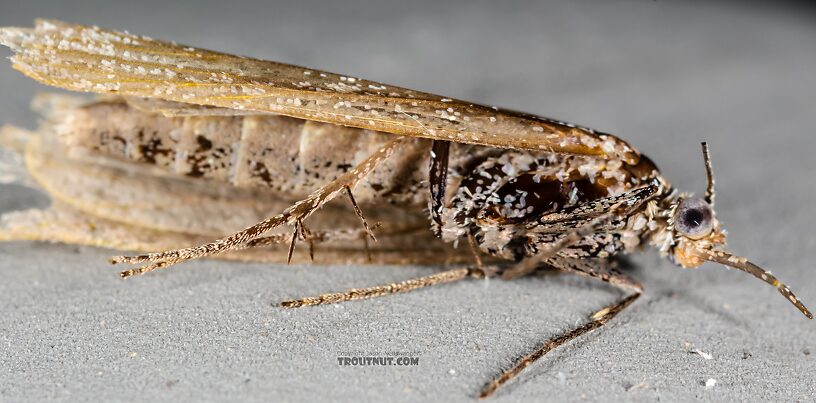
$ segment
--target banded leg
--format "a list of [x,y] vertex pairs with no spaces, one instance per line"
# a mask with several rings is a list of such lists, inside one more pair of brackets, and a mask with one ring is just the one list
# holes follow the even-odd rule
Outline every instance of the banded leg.
[[430,196],[429,209],[432,220],[434,236],[441,237],[442,223],[442,214],[444,207],[444,200],[446,191],[448,167],[449,158],[450,142],[439,140],[434,140],[432,144],[429,172]]
[[562,238],[551,246],[538,254],[534,256],[526,258],[511,268],[502,273],[502,279],[507,280],[514,279],[532,273],[540,267],[542,263],[548,259],[555,257],[558,253],[580,241],[585,237],[593,233],[596,228],[614,218],[616,214],[616,209],[621,205],[618,204],[609,211],[578,228],[568,233]]
[[434,274],[385,285],[381,285],[359,289],[351,289],[347,291],[338,293],[328,293],[313,297],[308,297],[295,300],[289,300],[281,302],[280,306],[286,308],[294,308],[308,306],[330,304],[348,301],[365,299],[408,292],[421,288],[462,280],[471,277],[478,277],[484,274],[481,270],[468,268],[459,268]]
[[613,261],[603,260],[595,260],[595,264],[602,263],[597,268],[593,267],[591,262],[582,261],[575,259],[554,259],[546,262],[550,265],[561,270],[604,281],[623,289],[631,290],[631,294],[616,302],[603,308],[590,316],[590,321],[576,328],[548,340],[533,351],[519,358],[514,366],[505,370],[485,386],[480,393],[479,398],[486,398],[490,396],[500,387],[517,376],[520,372],[557,347],[599,328],[603,326],[634,302],[644,292],[641,284],[616,270],[612,265]]
[[[658,187],[652,185],[632,190],[616,196],[609,197],[568,208],[571,212],[567,213],[563,210],[555,211],[538,218],[537,226],[543,231],[548,231],[550,226],[561,224],[563,219],[571,219],[578,214],[595,214],[594,218],[590,219],[566,232],[563,237],[535,255],[524,259],[514,267],[510,268],[502,274],[502,278],[507,280],[517,278],[532,273],[544,262],[556,256],[560,252],[594,234],[599,228],[620,217],[628,217],[631,212],[636,210],[656,193]],[[619,211],[624,207],[625,211]]]
[[398,138],[387,144],[352,169],[328,184],[312,193],[309,197],[293,205],[280,214],[263,221],[234,234],[207,244],[176,250],[133,256],[117,256],[110,259],[111,264],[153,262],[149,265],[120,272],[121,277],[125,278],[163,268],[185,261],[202,257],[218,254],[235,248],[262,235],[272,229],[282,225],[295,225],[298,221],[305,219],[348,187],[352,188],[378,166],[382,162],[392,155],[408,139],[404,138]]

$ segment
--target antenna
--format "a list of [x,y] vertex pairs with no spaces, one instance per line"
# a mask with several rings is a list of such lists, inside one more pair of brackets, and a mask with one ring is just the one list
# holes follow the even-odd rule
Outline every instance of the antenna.
[[707,179],[707,186],[705,194],[705,200],[709,205],[714,206],[715,196],[715,187],[714,189],[715,182],[714,177],[709,148],[707,142],[701,142],[702,147],[703,155],[706,171]]

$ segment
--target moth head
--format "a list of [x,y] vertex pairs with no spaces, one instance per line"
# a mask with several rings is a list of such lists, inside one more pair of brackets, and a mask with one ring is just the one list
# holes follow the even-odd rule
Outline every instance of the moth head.
[[674,239],[673,256],[674,261],[683,268],[696,268],[706,261],[704,251],[711,250],[725,245],[725,233],[716,217],[712,204],[705,199],[696,197],[681,197],[674,207],[670,221]]
[[672,260],[683,268],[695,268],[707,261],[721,264],[750,274],[775,287],[787,299],[809,319],[814,318],[810,312],[786,285],[782,283],[769,272],[752,263],[745,258],[733,254],[726,249],[725,233],[716,217],[714,210],[714,202],[715,196],[713,171],[708,147],[706,143],[702,144],[708,184],[704,198],[681,196],[673,207],[669,221],[669,225],[674,241],[671,253]]

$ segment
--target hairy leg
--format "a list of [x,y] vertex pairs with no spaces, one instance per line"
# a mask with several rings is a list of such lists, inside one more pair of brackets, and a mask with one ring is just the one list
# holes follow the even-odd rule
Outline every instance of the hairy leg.
[[354,300],[366,299],[383,296],[407,292],[422,288],[461,280],[471,277],[478,277],[482,275],[480,270],[469,268],[458,268],[426,276],[411,279],[395,283],[358,289],[351,289],[345,292],[324,294],[313,297],[308,297],[295,300],[289,300],[281,302],[280,306],[286,308],[294,308],[308,306],[330,304]]
[[636,210],[656,192],[657,188],[653,186],[649,186],[629,191],[619,195],[581,204],[562,210],[558,210],[542,216],[538,218],[538,226],[543,230],[550,230],[550,226],[563,225],[563,218],[571,218],[579,211],[590,212],[594,217],[572,228],[560,229],[558,231],[565,231],[565,235],[535,255],[524,259],[515,266],[505,271],[502,275],[503,279],[512,279],[532,273],[544,262],[558,255],[558,253],[592,235],[600,228],[616,218],[627,217],[631,212]]
[[523,260],[514,266],[502,273],[502,278],[506,280],[514,279],[531,273],[538,269],[546,260],[554,257],[564,249],[573,245],[594,232],[595,228],[614,218],[616,214],[615,209],[611,209],[610,211],[598,217],[566,234],[563,238],[538,254]]
[[557,347],[588,333],[600,328],[634,302],[643,293],[643,288],[641,284],[616,270],[612,265],[613,261],[603,260],[597,260],[593,262],[588,262],[575,259],[556,259],[548,260],[547,264],[564,271],[604,281],[623,289],[631,291],[629,295],[618,301],[603,308],[590,316],[590,321],[584,324],[548,340],[531,352],[519,358],[513,366],[505,370],[485,386],[478,397],[483,398],[491,396],[498,388],[517,376],[520,372]]
[[262,235],[272,229],[282,225],[297,225],[298,221],[302,221],[347,188],[352,188],[392,154],[405,142],[407,138],[398,138],[384,146],[355,167],[328,184],[312,193],[309,197],[293,205],[280,214],[263,221],[234,234],[207,244],[176,250],[133,256],[119,256],[110,258],[111,264],[152,262],[152,264],[121,272],[120,275],[125,278],[163,268],[185,261],[216,254],[231,250]]

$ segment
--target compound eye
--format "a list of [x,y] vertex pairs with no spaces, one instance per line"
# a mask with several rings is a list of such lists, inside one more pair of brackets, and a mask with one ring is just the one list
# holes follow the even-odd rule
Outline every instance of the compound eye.
[[681,201],[675,214],[675,228],[682,234],[693,239],[699,239],[710,234],[713,228],[713,212],[710,205],[703,200],[698,198],[689,198]]

